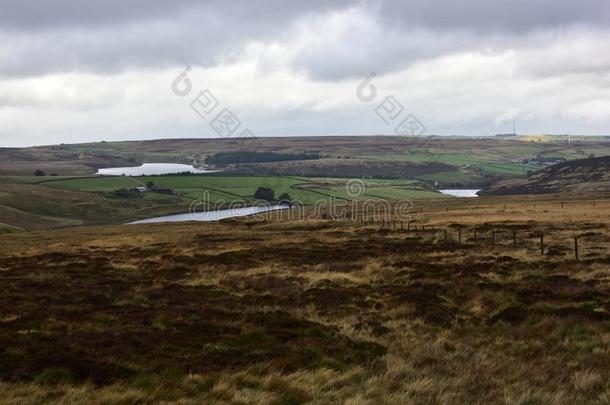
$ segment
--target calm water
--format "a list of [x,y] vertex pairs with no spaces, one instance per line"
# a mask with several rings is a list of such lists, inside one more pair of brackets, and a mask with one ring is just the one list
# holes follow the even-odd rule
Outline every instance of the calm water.
[[137,167],[124,167],[99,169],[97,173],[98,175],[111,176],[122,176],[120,175],[131,176],[162,175],[188,172],[195,173],[210,173],[214,171],[198,169],[190,165],[166,163],[147,163]]
[[252,215],[267,212],[291,208],[283,204],[282,206],[256,206],[213,211],[182,214],[158,217],[150,218],[129,223],[130,224],[144,224],[170,222],[203,221],[203,222],[216,221],[229,218],[240,217]]
[[469,198],[478,197],[477,193],[481,190],[479,189],[447,189],[445,190],[438,190],[443,194],[449,195],[457,197]]

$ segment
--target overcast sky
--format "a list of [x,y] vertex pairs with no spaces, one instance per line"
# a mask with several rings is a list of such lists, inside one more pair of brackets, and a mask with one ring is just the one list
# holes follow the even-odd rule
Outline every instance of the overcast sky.
[[[610,1],[604,0],[372,0],[366,1],[320,0],[175,0],[0,0],[0,146],[7,146],[176,137],[217,137],[209,123],[226,108],[242,121],[234,136],[246,129],[259,136],[361,134],[393,134],[398,121],[384,122],[375,110],[390,95],[404,107],[397,120],[412,113],[426,128],[426,134],[490,135],[511,132],[514,119],[519,133],[610,134]],[[218,103],[214,111],[197,114],[190,105],[206,89]],[[359,97],[363,90],[370,96],[370,86],[358,86],[374,72],[375,99]],[[188,66],[187,81],[176,79]]]

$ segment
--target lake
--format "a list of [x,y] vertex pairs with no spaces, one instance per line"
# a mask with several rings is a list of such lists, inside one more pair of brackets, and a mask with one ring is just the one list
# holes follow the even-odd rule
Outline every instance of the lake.
[[275,206],[255,206],[212,211],[181,214],[166,216],[150,218],[129,223],[127,224],[145,224],[169,222],[175,222],[198,221],[204,222],[217,221],[229,218],[241,217],[268,212],[286,209],[290,209],[290,207],[283,205],[277,205]]
[[127,167],[107,168],[99,169],[96,174],[104,176],[138,176],[159,175],[174,174],[188,172],[197,174],[218,172],[215,170],[211,170],[197,169],[191,165],[167,163],[146,163],[137,167]]
[[450,195],[452,196],[465,198],[469,198],[478,197],[477,193],[481,190],[479,189],[446,189],[444,190],[438,190],[443,194]]

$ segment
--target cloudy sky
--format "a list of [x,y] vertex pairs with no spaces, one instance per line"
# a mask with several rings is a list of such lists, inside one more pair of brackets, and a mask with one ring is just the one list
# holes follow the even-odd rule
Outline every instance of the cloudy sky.
[[[426,134],[486,135],[511,132],[514,119],[519,133],[610,134],[610,2],[606,0],[458,0],[297,0],[53,0],[0,0],[0,147],[89,141],[181,137],[217,137],[210,123],[226,108],[242,122],[235,135],[246,129],[259,136],[354,134],[392,134],[398,121],[385,122],[375,111],[390,96],[402,106],[396,119],[412,114],[426,127]],[[192,101],[198,101],[199,113],[193,110]],[[374,72],[372,81],[361,85]]]

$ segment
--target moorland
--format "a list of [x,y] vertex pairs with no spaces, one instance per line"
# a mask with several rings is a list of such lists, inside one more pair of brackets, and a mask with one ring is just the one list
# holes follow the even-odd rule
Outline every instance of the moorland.
[[[150,403],[155,402],[264,404],[333,403],[365,404],[426,403],[565,403],[608,402],[610,398],[610,276],[608,272],[610,253],[610,198],[606,195],[552,195],[420,201],[401,227],[394,219],[354,215],[324,220],[313,214],[297,218],[285,213],[212,223],[199,223],[82,227],[0,235],[0,325],[0,394],[3,403]],[[573,247],[576,236],[579,244],[578,261]]]

